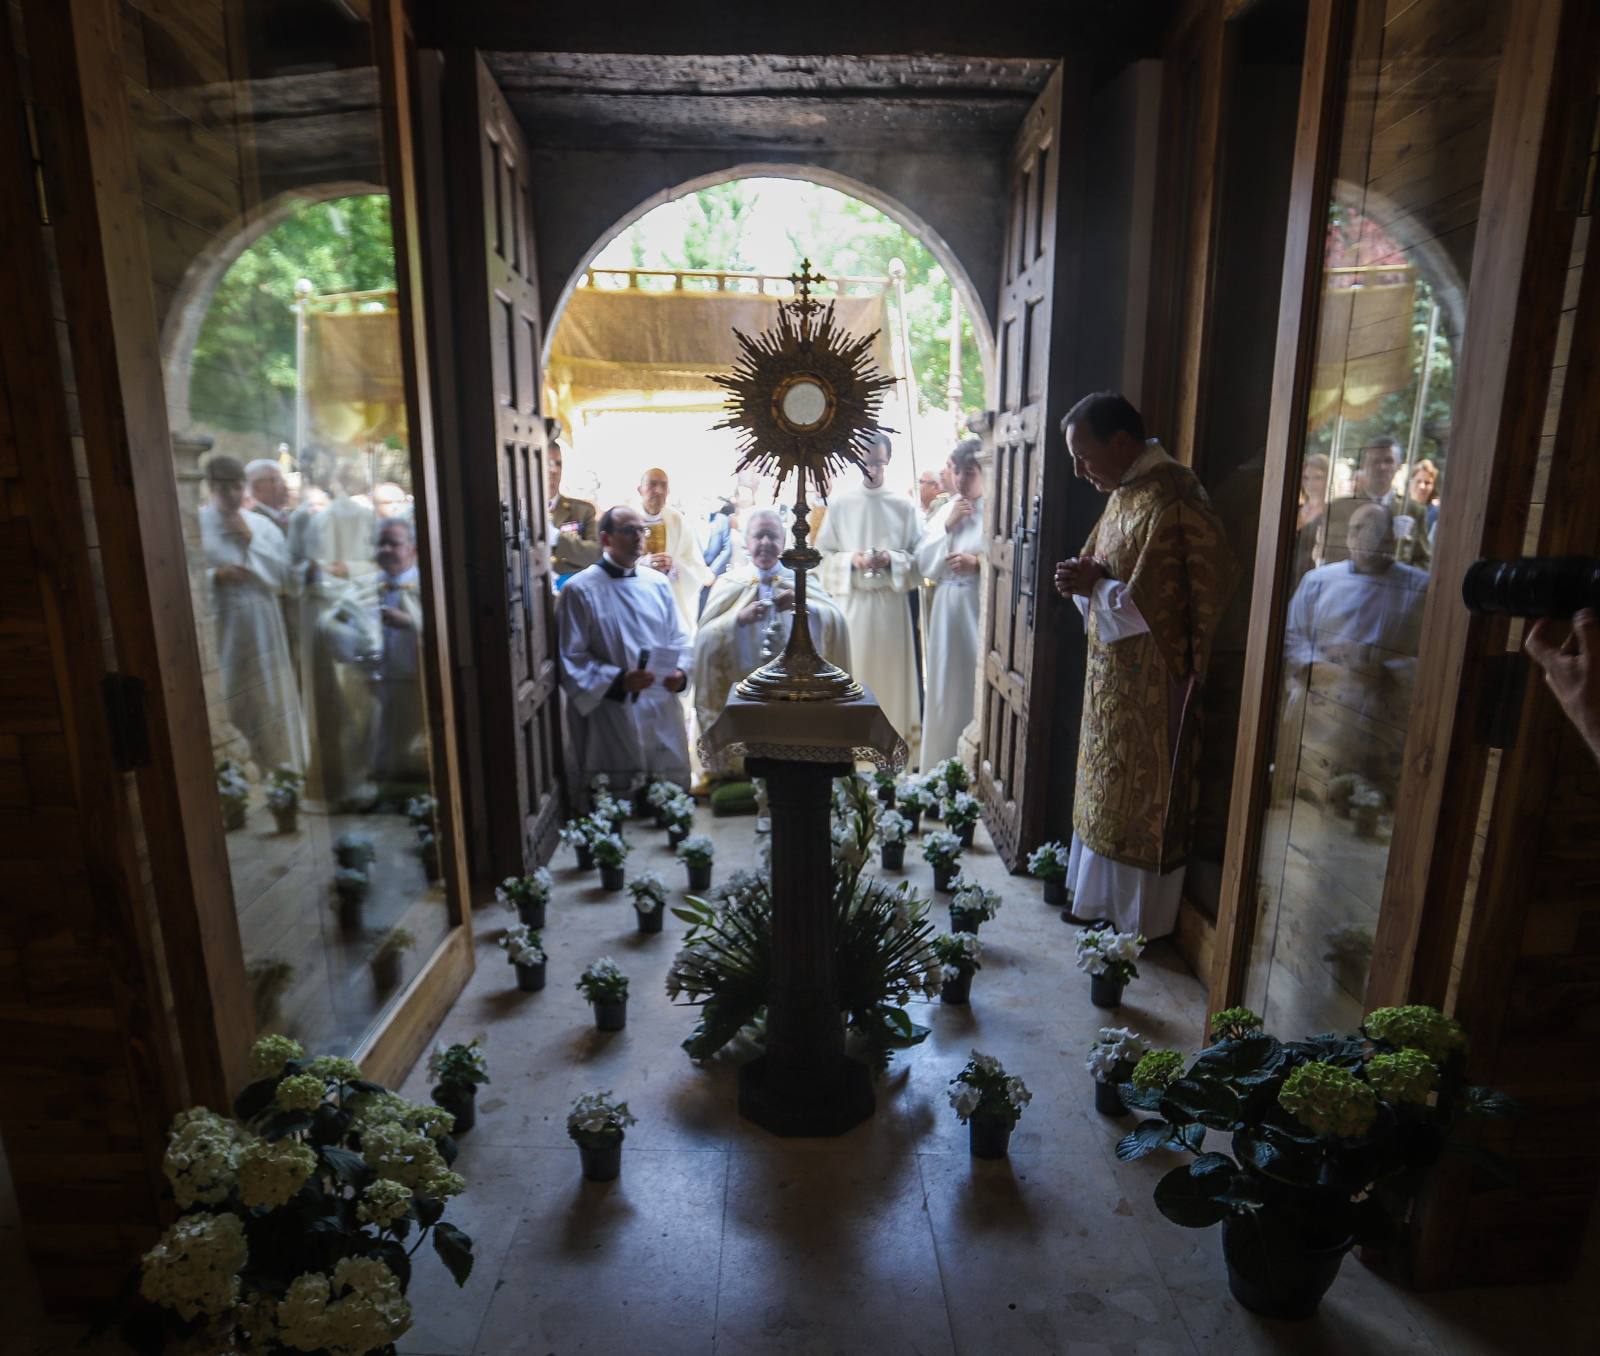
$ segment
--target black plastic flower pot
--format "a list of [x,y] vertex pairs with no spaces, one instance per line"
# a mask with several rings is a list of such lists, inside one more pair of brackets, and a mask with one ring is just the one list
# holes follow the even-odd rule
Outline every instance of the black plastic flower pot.
[[909,809],[902,807],[900,812],[910,821],[909,833],[919,833],[922,813],[921,808]]
[[886,842],[881,845],[881,862],[883,870],[899,871],[904,870],[905,842]]
[[225,830],[230,832],[242,829],[246,826],[247,810],[247,805],[229,803],[224,805],[223,813]]
[[431,851],[420,855],[426,881],[431,884],[439,881],[441,874],[438,856],[436,851]]
[[1114,980],[1109,974],[1091,975],[1090,998],[1093,1005],[1102,1009],[1115,1009],[1120,1007],[1126,982]]
[[951,932],[956,933],[968,933],[976,935],[979,931],[983,920],[980,914],[969,910],[959,910],[952,908],[950,912]]
[[926,808],[925,813],[927,818],[931,821],[940,821],[942,818],[942,810],[937,802]]
[[386,993],[398,986],[401,975],[401,956],[399,952],[385,952],[382,956],[374,958],[370,964],[375,988],[381,993]]
[[348,932],[359,931],[363,924],[364,903],[366,896],[365,892],[358,893],[347,891],[340,891],[338,897],[338,910],[341,929]]
[[973,1115],[969,1121],[969,1141],[971,1155],[976,1158],[992,1160],[1006,1157],[1013,1125],[1006,1117],[987,1115]]
[[668,830],[668,847],[674,849],[689,836],[689,827],[684,825],[672,824]]
[[686,864],[688,884],[688,889],[695,891],[703,891],[711,889],[712,881],[713,865],[708,863],[703,865]]
[[543,900],[518,902],[517,907],[519,923],[535,931],[541,930],[546,926],[547,902]]
[[662,932],[664,917],[664,905],[658,905],[651,910],[637,910],[638,931],[643,934],[653,934]]
[[655,826],[660,829],[667,829],[671,826],[668,814],[665,808],[659,808],[654,811],[653,817]]
[[618,891],[624,888],[625,880],[625,869],[623,865],[603,864],[600,867],[600,876],[602,888],[608,891]]
[[940,994],[941,1002],[954,1005],[967,1005],[970,1001],[970,993],[974,972],[971,968],[961,967],[955,979],[946,979],[941,987]]
[[277,833],[281,835],[288,835],[293,834],[297,831],[298,809],[291,809],[287,811],[273,811]]
[[452,1136],[458,1136],[468,1132],[474,1128],[476,1117],[476,1085],[438,1084],[432,1088],[432,1099],[434,1103],[453,1115],[455,1122]]
[[1069,898],[1064,878],[1060,879],[1044,879],[1043,884],[1043,899],[1047,906],[1058,908],[1066,907],[1069,903]]
[[936,864],[933,869],[935,891],[950,894],[953,880],[958,869],[954,862],[945,864]]
[[1095,1084],[1094,1104],[1097,1112],[1107,1116],[1121,1116],[1126,1114],[1127,1110],[1116,1084],[1096,1079]]
[[592,870],[595,864],[591,848],[586,843],[574,844],[578,869],[584,871]]
[[1265,1228],[1257,1219],[1228,1215],[1222,1220],[1222,1240],[1230,1291],[1241,1306],[1264,1317],[1286,1320],[1305,1320],[1314,1316],[1321,1301],[1335,1280],[1354,1239],[1347,1238],[1323,1247],[1305,1247],[1284,1230]]
[[613,1142],[596,1145],[579,1144],[579,1149],[583,1175],[586,1180],[598,1182],[614,1181],[620,1176],[623,1141],[620,1135]]
[[647,819],[653,816],[655,812],[648,799],[649,786],[639,788],[632,800],[632,813],[635,818]]
[[593,1001],[594,1015],[597,1029],[604,1032],[614,1032],[624,1029],[626,1021],[627,998],[614,1000],[597,1000]]
[[547,961],[531,965],[515,963],[517,986],[521,992],[537,992],[544,989],[546,983]]
[[877,790],[877,799],[886,808],[893,808],[896,803],[896,793],[893,786],[880,786]]
[[974,842],[975,824],[967,824],[957,831],[961,843],[964,848],[971,848]]

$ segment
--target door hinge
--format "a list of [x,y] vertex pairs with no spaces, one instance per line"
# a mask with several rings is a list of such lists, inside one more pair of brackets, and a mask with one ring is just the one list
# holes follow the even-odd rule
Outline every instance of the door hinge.
[[1529,664],[1521,652],[1506,652],[1489,656],[1482,660],[1482,696],[1477,709],[1476,734],[1478,742],[1492,749],[1506,750],[1514,747],[1521,715]]
[[119,673],[108,673],[103,680],[103,694],[111,742],[111,754],[114,767],[121,772],[151,765],[151,746],[146,710],[146,687],[143,679]]
[[32,98],[24,97],[22,101],[36,198],[36,207],[41,224],[45,226],[51,225],[46,186],[45,166],[38,126],[36,104]]

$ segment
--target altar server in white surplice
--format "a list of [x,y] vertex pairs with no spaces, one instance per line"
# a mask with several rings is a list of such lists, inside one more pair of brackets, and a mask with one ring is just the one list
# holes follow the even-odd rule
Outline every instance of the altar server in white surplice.
[[668,579],[686,630],[692,635],[699,608],[700,590],[714,580],[713,572],[706,563],[701,547],[690,524],[683,514],[668,504],[669,484],[666,472],[658,467],[645,470],[638,489],[639,501],[634,507],[644,526],[641,564],[658,572]]
[[249,745],[252,759],[263,775],[282,764],[303,770],[307,759],[306,736],[280,600],[291,587],[292,568],[283,534],[266,517],[241,512],[246,480],[243,466],[232,457],[212,457],[204,470],[211,500],[199,509],[201,544],[213,598],[216,643],[222,695],[229,719]]
[[[624,784],[642,772],[688,784],[690,772],[683,694],[693,656],[687,631],[667,575],[642,565],[646,526],[636,508],[619,506],[608,510],[599,520],[601,559],[569,579],[557,598],[563,686],[568,700],[572,749],[578,770],[587,784],[599,773]],[[646,665],[652,653],[672,661],[672,669],[659,677]]]
[[[745,541],[749,562],[731,567],[713,587],[700,621],[694,647],[693,687],[697,720],[702,735],[717,720],[735,683],[785,649],[793,626],[794,576],[779,560],[785,537],[781,515],[773,508],[747,511]],[[850,670],[850,641],[843,614],[814,580],[807,582],[809,628],[814,647],[823,658],[845,670]],[[707,770],[716,773],[735,771],[733,767],[714,767]]]
[[979,600],[984,541],[983,475],[978,455],[981,444],[976,438],[959,442],[948,460],[957,493],[933,516],[917,552],[919,574],[935,583],[925,639],[926,669],[926,703],[920,766],[927,770],[956,755],[960,734],[972,720],[979,645]]
[[922,581],[915,557],[923,533],[918,505],[884,484],[892,449],[888,437],[881,434],[863,459],[862,486],[834,495],[815,545],[822,555],[823,586],[844,612],[854,649],[852,674],[869,689],[911,750],[919,749],[921,737],[920,699],[910,610],[907,597]]

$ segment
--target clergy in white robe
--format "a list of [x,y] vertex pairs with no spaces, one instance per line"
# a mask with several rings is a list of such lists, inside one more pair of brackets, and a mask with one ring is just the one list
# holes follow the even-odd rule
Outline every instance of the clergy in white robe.
[[[712,588],[694,642],[693,690],[698,728],[702,735],[719,716],[735,683],[785,650],[793,624],[794,576],[780,561],[785,535],[781,514],[770,508],[747,512],[745,539],[749,562],[731,567]],[[848,630],[842,613],[814,580],[808,580],[807,599],[810,636],[819,655],[849,672],[851,653]],[[740,767],[730,763],[705,769],[713,775],[738,774]]]
[[921,742],[921,707],[909,595],[923,578],[915,560],[923,533],[918,505],[885,486],[884,479],[891,452],[888,437],[881,435],[863,459],[862,485],[837,494],[829,501],[827,516],[813,545],[822,553],[822,585],[843,611],[853,643],[853,676],[869,689],[910,750],[918,750]]
[[1419,652],[1422,611],[1429,575],[1425,570],[1396,561],[1393,519],[1382,504],[1370,503],[1357,507],[1349,520],[1345,545],[1348,558],[1310,570],[1302,579],[1290,601],[1286,626],[1286,659],[1292,671],[1316,663],[1333,663],[1356,669],[1378,668],[1392,661],[1414,659]]
[[700,590],[714,579],[691,525],[682,514],[668,504],[669,482],[665,470],[650,467],[644,474],[638,488],[639,502],[634,506],[645,528],[642,564],[664,575],[671,584],[672,593],[687,632],[692,636],[699,609]]
[[222,696],[229,720],[250,747],[251,756],[262,776],[281,764],[303,770],[307,759],[306,736],[280,600],[289,585],[291,565],[283,534],[265,517],[241,512],[245,486],[243,466],[232,457],[216,456],[209,461],[205,473],[212,500],[199,509],[201,544],[214,605],[215,636]]
[[1080,556],[1057,564],[1054,587],[1083,613],[1088,634],[1088,655],[1073,811],[1073,836],[1066,883],[1071,901],[1067,921],[1105,920],[1153,939],[1174,931],[1181,895],[1193,806],[1199,694],[1208,669],[1212,638],[1236,574],[1221,522],[1194,474],[1145,437],[1140,414],[1122,396],[1103,392],[1080,400],[1061,422],[1076,474],[1110,496]]
[[567,698],[571,749],[582,784],[590,784],[599,773],[625,784],[640,773],[688,784],[690,772],[685,713],[681,698],[693,658],[688,633],[667,575],[642,565],[645,525],[637,509],[620,505],[603,513],[600,524],[601,558],[569,580],[558,597],[558,626],[562,666],[561,683]]
[[982,468],[977,457],[981,445],[975,438],[960,442],[948,458],[958,493],[934,513],[916,554],[919,575],[933,582],[933,599],[925,617],[926,692],[920,766],[927,770],[956,755],[960,737],[973,716],[979,644],[979,601],[985,536]]

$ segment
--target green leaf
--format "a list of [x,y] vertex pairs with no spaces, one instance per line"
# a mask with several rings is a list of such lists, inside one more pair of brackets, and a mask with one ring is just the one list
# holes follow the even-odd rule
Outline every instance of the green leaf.
[[409,1254],[399,1243],[391,1239],[380,1239],[373,1245],[373,1249],[400,1281],[402,1291],[409,1287],[412,1269]]
[[234,1112],[237,1120],[249,1122],[272,1106],[277,1086],[280,1080],[280,1076],[272,1076],[252,1083],[240,1092],[234,1103]]
[[1158,1087],[1141,1088],[1129,1082],[1123,1082],[1118,1088],[1119,1094],[1127,1108],[1148,1111],[1154,1113],[1159,1111],[1164,1091]]
[[262,1132],[265,1139],[275,1141],[309,1129],[313,1123],[311,1114],[295,1111],[285,1111],[271,1118],[266,1124]]
[[436,1224],[442,1216],[445,1208],[445,1201],[441,1199],[422,1197],[416,1197],[412,1203],[420,1226],[427,1227]]
[[1177,1125],[1197,1122],[1208,1127],[1225,1131],[1233,1130],[1241,1121],[1241,1108],[1238,1096],[1228,1085],[1215,1079],[1184,1077],[1167,1086],[1160,1110],[1165,1118]]
[[319,1153],[337,1181],[346,1186],[360,1187],[372,1178],[372,1171],[360,1155],[339,1146],[325,1145],[320,1148]]
[[1322,1062],[1352,1071],[1360,1068],[1365,1062],[1366,1043],[1362,1037],[1352,1037],[1331,1032],[1317,1034],[1302,1041],[1289,1043],[1284,1049],[1300,1062]]
[[387,1090],[383,1086],[376,1083],[364,1080],[352,1080],[344,1086],[357,1093],[372,1094],[381,1093]]
[[1203,1228],[1220,1222],[1231,1210],[1226,1198],[1230,1197],[1236,1165],[1226,1155],[1204,1154],[1189,1164],[1175,1169],[1164,1176],[1153,1191],[1156,1206],[1166,1218],[1182,1227]]
[[408,1217],[401,1217],[390,1224],[390,1228],[397,1239],[404,1240],[410,1232],[411,1222]]
[[1180,1148],[1198,1154],[1202,1151],[1207,1127],[1198,1122],[1177,1129],[1174,1134],[1174,1148]]
[[473,1244],[471,1238],[455,1226],[441,1222],[434,1226],[433,1241],[435,1251],[448,1269],[459,1287],[463,1286],[471,1273],[474,1260],[472,1250]]
[[1158,1119],[1148,1119],[1141,1122],[1117,1143],[1115,1151],[1116,1157],[1122,1161],[1134,1161],[1158,1150],[1174,1147],[1172,1128],[1166,1121]]
[[913,1030],[913,1024],[907,1012],[902,1008],[884,1007],[881,1011],[884,1022],[903,1039],[910,1040]]
[[1471,1116],[1481,1116],[1501,1118],[1520,1114],[1521,1108],[1513,1098],[1492,1088],[1474,1085],[1462,1090],[1461,1114]]
[[452,1136],[443,1136],[435,1141],[436,1148],[447,1167],[453,1166],[459,1153],[459,1147]]
[[1218,1080],[1235,1087],[1253,1087],[1269,1081],[1282,1070],[1286,1057],[1281,1043],[1271,1035],[1258,1034],[1235,1040],[1221,1042],[1201,1051],[1186,1075],[1190,1079],[1202,1078]]
[[324,1102],[313,1114],[309,1138],[314,1145],[322,1146],[335,1145],[341,1142],[351,1123],[351,1114],[329,1102]]
[[1299,1186],[1310,1186],[1316,1182],[1318,1161],[1317,1153],[1304,1151],[1291,1144],[1275,1143],[1271,1139],[1240,1131],[1234,1134],[1232,1147],[1239,1160],[1268,1178]]

